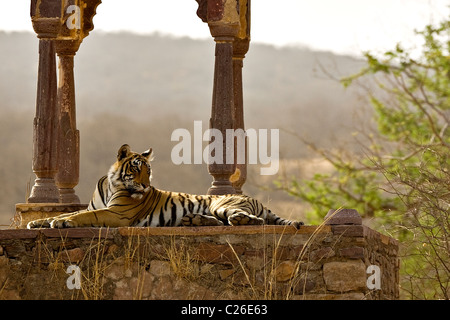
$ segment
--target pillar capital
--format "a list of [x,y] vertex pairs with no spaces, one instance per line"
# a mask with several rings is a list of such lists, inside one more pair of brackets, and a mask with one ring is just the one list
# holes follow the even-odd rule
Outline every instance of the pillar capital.
[[218,41],[234,41],[235,37],[238,35],[239,29],[239,24],[233,24],[218,22],[210,22],[208,24],[211,34],[217,42]]
[[55,39],[55,44],[56,54],[59,56],[63,55],[68,56],[75,56],[75,55],[78,50],[80,46],[82,41],[78,39],[69,39],[65,40],[57,39],[56,41]]
[[60,40],[71,40],[78,39],[82,41],[94,27],[93,22],[93,18],[96,13],[96,9],[102,0],[31,0],[30,13],[33,28],[39,39]]

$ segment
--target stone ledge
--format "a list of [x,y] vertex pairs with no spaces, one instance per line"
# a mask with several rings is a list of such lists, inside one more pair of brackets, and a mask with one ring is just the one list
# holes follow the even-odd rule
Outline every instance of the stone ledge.
[[34,229],[30,230],[26,229],[12,229],[0,230],[0,240],[15,239],[34,239],[41,235],[42,235],[48,238],[89,238],[98,237],[112,239],[116,232],[114,229],[102,228],[84,228],[62,229],[43,229]]
[[312,234],[313,232],[320,233],[327,233],[331,232],[331,227],[327,226],[303,226],[298,230],[291,226],[285,226],[266,225],[262,226],[212,226],[198,227],[124,227],[116,228],[121,236],[136,236],[159,235],[178,235],[189,236],[235,234],[276,234]]
[[4,240],[9,239],[33,239],[41,235],[50,238],[87,238],[98,237],[112,239],[117,233],[121,236],[162,236],[166,235],[193,236],[218,235],[231,234],[240,235],[263,234],[311,234],[313,233],[322,234],[331,232],[331,226],[303,226],[298,230],[290,226],[282,226],[267,225],[263,226],[236,226],[194,227],[130,227],[108,228],[80,228],[58,229],[43,228],[37,229],[10,229],[0,230],[0,239]]

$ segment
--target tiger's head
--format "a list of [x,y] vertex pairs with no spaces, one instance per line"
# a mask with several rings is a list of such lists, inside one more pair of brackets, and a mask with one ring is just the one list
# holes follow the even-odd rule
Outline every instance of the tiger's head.
[[129,145],[125,144],[120,147],[117,156],[117,160],[111,167],[108,173],[108,178],[111,190],[114,193],[121,190],[127,190],[133,198],[140,199],[142,198],[144,194],[150,190],[151,172],[152,149],[147,150],[142,153],[138,153],[131,151]]

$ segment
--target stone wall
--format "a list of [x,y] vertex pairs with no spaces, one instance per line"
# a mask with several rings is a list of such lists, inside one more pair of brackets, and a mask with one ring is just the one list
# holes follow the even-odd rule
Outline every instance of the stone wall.
[[346,219],[344,214],[344,220],[329,219],[321,226],[306,226],[297,231],[293,227],[275,226],[137,228],[96,228],[23,230],[25,229],[0,230],[0,299],[221,299],[398,299],[398,242],[354,221]]

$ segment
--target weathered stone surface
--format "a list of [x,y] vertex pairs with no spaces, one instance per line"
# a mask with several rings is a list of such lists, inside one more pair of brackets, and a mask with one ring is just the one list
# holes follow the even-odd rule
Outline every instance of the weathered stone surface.
[[238,257],[245,251],[245,247],[235,245],[231,247],[230,245],[221,245],[206,243],[200,243],[196,250],[195,256],[200,260],[209,263],[217,263],[232,264],[238,262]]
[[360,260],[354,261],[350,261],[340,262],[328,262],[323,265],[323,275],[327,290],[338,292],[346,292],[356,290],[364,290],[366,286],[366,279],[365,264]]
[[332,226],[332,231],[334,235],[341,235],[347,237],[363,237],[364,233],[364,231],[363,226],[357,225],[334,225],[336,226]]
[[112,299],[119,300],[130,300],[133,298],[132,291],[130,284],[128,279],[122,279],[116,282],[116,287],[114,293],[114,298]]
[[307,278],[302,278],[296,283],[295,283],[292,289],[293,293],[301,295],[309,292],[315,288],[316,287],[316,283],[314,280]]
[[343,248],[339,250],[339,255],[343,257],[346,257],[352,259],[363,259],[364,257],[364,248],[360,247],[349,247],[347,248]]
[[153,282],[156,277],[155,277],[147,271],[143,271],[137,277],[133,277],[130,281],[130,288],[134,288],[133,295],[133,299],[141,300],[142,299],[146,299],[150,297],[152,290],[153,286]]
[[15,242],[5,246],[5,250],[8,257],[9,258],[13,258],[18,257],[24,255],[26,255],[26,249],[23,243],[19,242]]
[[161,277],[163,276],[170,275],[172,271],[171,270],[170,264],[166,261],[158,260],[152,260],[150,264],[149,273],[157,277]]
[[235,271],[235,269],[223,269],[225,270],[220,270],[219,273],[220,278],[223,280],[227,278],[232,275]]
[[58,257],[61,261],[75,263],[82,261],[85,255],[85,251],[83,249],[79,248],[73,248],[75,249],[65,250],[63,251],[58,254]]
[[[396,242],[384,239],[377,233],[366,230],[362,238],[330,233],[331,229],[339,226],[327,226],[328,233],[316,233],[317,227],[311,226],[309,235],[305,232],[280,234],[278,228],[260,228],[252,227],[243,232],[235,232],[239,227],[208,228],[205,234],[197,234],[193,228],[186,228],[183,234],[175,236],[169,232],[177,228],[138,228],[137,235],[130,235],[132,228],[126,228],[127,235],[121,235],[118,229],[85,228],[62,230],[53,229],[27,230],[12,230],[0,231],[0,247],[4,248],[0,259],[0,286],[3,298],[76,299],[246,299],[283,298],[292,294],[299,299],[398,299],[398,263]],[[383,275],[381,290],[369,290],[365,285],[366,280],[365,263],[380,265]],[[66,282],[69,276],[66,272],[68,266],[75,264],[81,269],[83,290],[68,290]],[[184,250],[171,261],[165,249],[169,247]],[[303,259],[299,259],[299,248],[304,252]],[[365,254],[363,259],[356,259],[361,253]]]
[[295,262],[291,261],[287,260],[289,261],[284,261],[277,266],[274,273],[276,281],[278,281],[282,282],[287,281],[291,279],[295,276],[297,267],[297,265]]
[[330,210],[327,214],[324,219],[325,220],[325,224],[330,225],[362,225],[362,219],[357,210],[351,209],[340,209],[338,210]]
[[311,252],[310,257],[310,259],[311,261],[316,263],[322,260],[335,256],[335,252],[332,248],[328,247],[325,247],[318,249]]
[[121,279],[124,275],[124,267],[125,266],[114,263],[106,269],[105,276],[110,279],[113,280],[117,280]]

